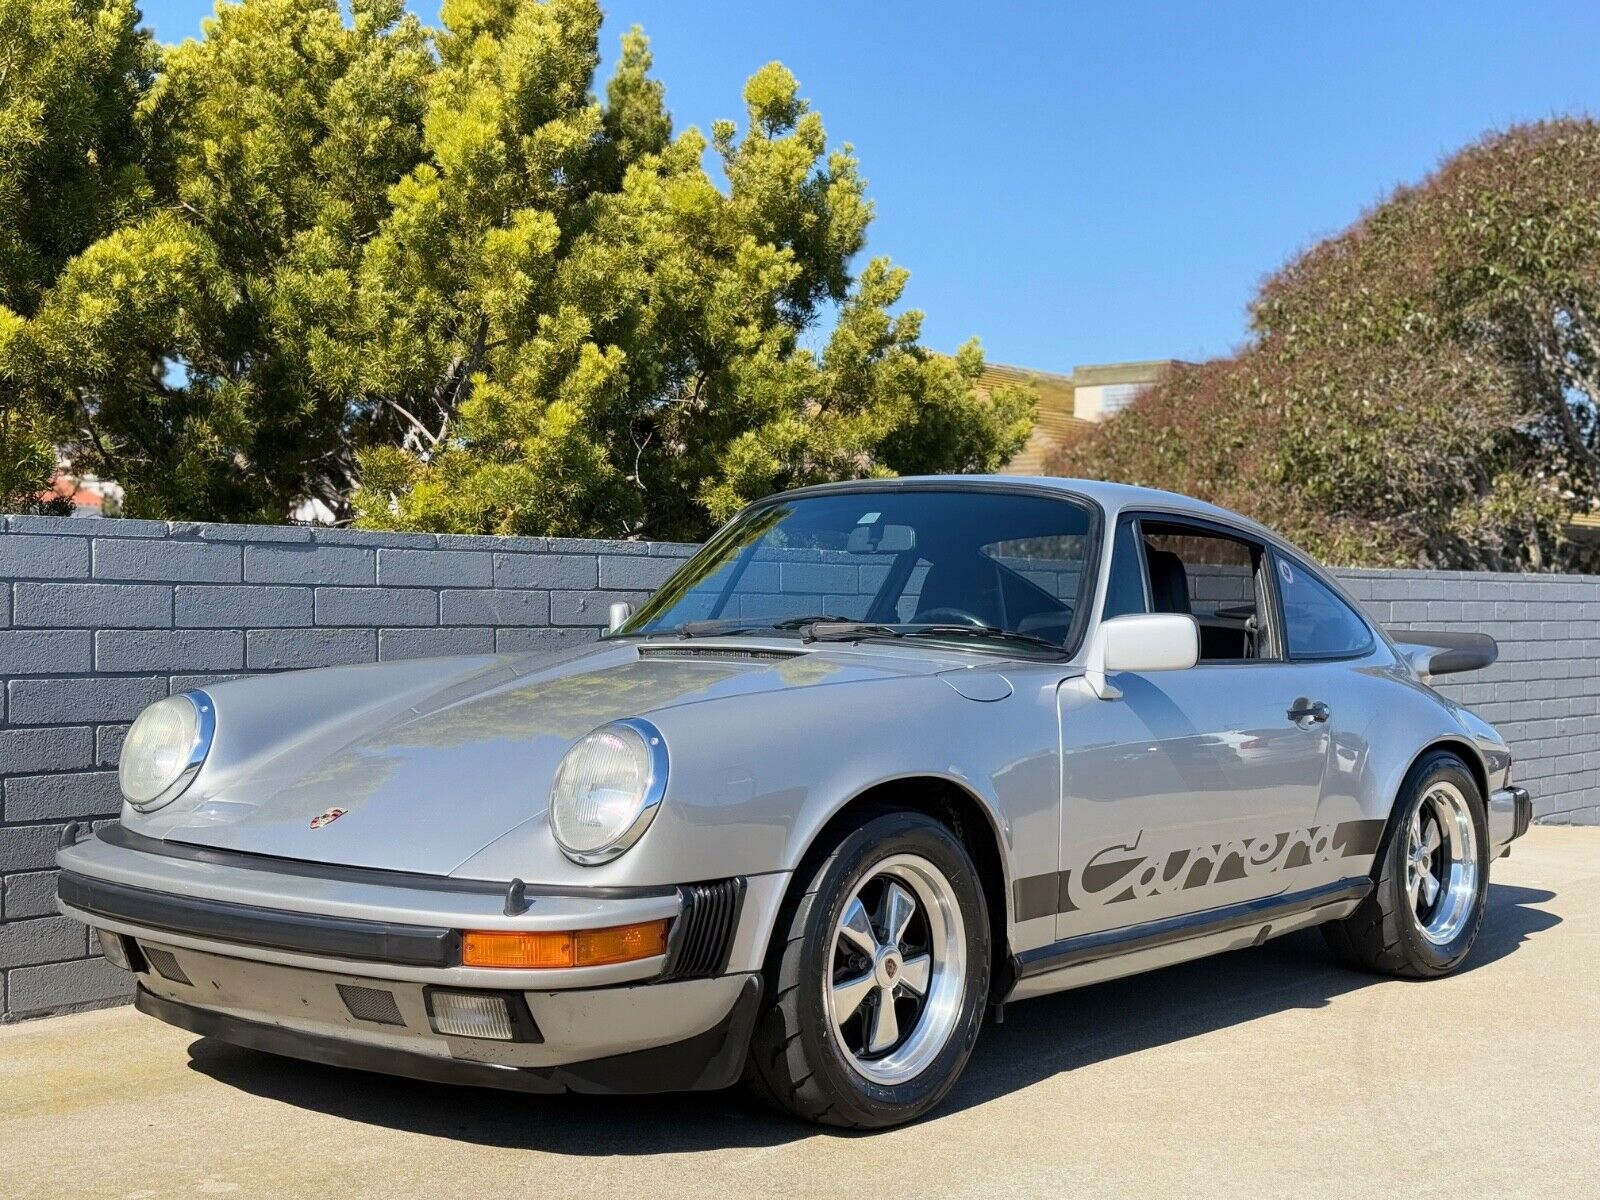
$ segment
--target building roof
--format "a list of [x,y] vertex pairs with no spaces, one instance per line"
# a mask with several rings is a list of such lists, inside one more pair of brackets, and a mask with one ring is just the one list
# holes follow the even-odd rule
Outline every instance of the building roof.
[[1146,384],[1156,382],[1180,360],[1170,359],[1161,359],[1081,366],[1075,368],[1071,381],[1078,386],[1129,384]]
[[1035,371],[1002,364],[987,364],[976,386],[984,391],[997,386],[1032,384],[1036,397],[1036,423],[1027,443],[1005,467],[1008,474],[1043,474],[1052,451],[1079,430],[1088,428],[1091,423],[1074,415],[1075,397],[1073,377],[1051,372]]
[[91,486],[84,486],[85,481],[60,472],[51,479],[49,487],[37,495],[41,504],[64,500],[69,501],[74,510],[102,510],[104,503],[103,492]]
[[1575,513],[1570,519],[1565,531],[1567,536],[1575,541],[1587,543],[1600,543],[1600,512]]

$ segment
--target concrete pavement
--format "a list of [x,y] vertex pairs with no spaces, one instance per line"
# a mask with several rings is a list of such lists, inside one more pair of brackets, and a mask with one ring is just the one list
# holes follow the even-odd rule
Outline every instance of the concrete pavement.
[[0,1028],[0,1188],[7,1196],[482,1196],[590,1194],[634,1197],[793,1196],[1250,1196],[1574,1196],[1600,1194],[1600,830],[1536,827],[1493,872],[1491,911],[1468,971],[1421,984],[1368,978],[1336,967],[1314,931],[1215,959],[1011,1007],[1004,1026],[986,1028],[962,1083],[943,1109],[915,1127],[872,1136],[841,1136],[794,1124],[733,1093],[636,1099],[542,1098],[462,1090],[345,1072],[235,1049],[118,1009]]

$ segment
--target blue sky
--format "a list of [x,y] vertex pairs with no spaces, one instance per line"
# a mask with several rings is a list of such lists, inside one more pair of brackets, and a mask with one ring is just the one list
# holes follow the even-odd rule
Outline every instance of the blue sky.
[[[971,3],[811,0],[778,4],[760,0],[608,0],[605,52],[632,22],[647,29],[678,126],[741,115],[740,89],[749,72],[775,58],[792,68],[835,139],[854,142],[879,210],[868,253],[885,253],[912,270],[908,302],[927,311],[925,341],[945,351],[978,333],[991,360],[1063,372],[1080,363],[1223,354],[1246,337],[1246,305],[1258,281],[1300,248],[1343,227],[1398,184],[1420,178],[1452,150],[1512,121],[1600,109],[1594,47],[1600,44],[1600,5],[1466,0],[1455,3]],[[210,0],[143,0],[146,20],[164,42],[197,35]],[[436,19],[437,0],[412,0],[426,20]]]

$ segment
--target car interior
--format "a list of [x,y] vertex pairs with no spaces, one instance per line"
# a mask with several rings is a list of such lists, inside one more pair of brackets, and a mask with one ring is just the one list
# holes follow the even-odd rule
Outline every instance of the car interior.
[[1193,615],[1200,628],[1200,661],[1232,661],[1264,658],[1269,654],[1260,615],[1262,549],[1244,541],[1187,527],[1141,522],[1141,531],[1149,588],[1150,612]]
[[976,620],[992,627],[1005,628],[1058,643],[1064,640],[1072,623],[1073,607],[1000,560],[985,548],[981,551],[946,553],[928,564],[918,592],[905,591],[896,607],[897,616],[910,607],[910,616],[900,618],[913,623],[961,623]]
[[1034,496],[998,495],[980,506],[962,494],[931,491],[862,496],[845,493],[809,499],[795,510],[780,507],[752,518],[719,558],[680,591],[657,593],[658,622],[782,619],[792,629],[807,618],[901,625],[943,625],[1008,630],[1057,645],[1065,644],[1074,628],[1076,603],[1094,545],[1089,511],[1079,504]]

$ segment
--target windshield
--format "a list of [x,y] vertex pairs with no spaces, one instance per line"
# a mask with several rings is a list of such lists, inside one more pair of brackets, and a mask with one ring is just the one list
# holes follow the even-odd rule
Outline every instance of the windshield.
[[793,630],[799,636],[825,628],[831,636],[851,634],[844,622],[872,624],[861,636],[992,635],[1042,643],[1045,649],[1068,648],[1076,636],[1095,521],[1086,502],[1006,490],[906,488],[816,494],[781,500],[752,509],[721,531],[618,631],[623,635],[674,632],[700,634],[741,630]]

